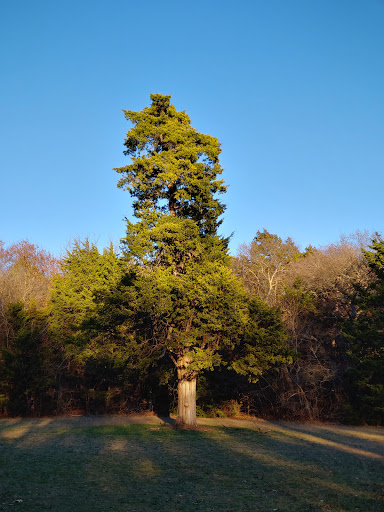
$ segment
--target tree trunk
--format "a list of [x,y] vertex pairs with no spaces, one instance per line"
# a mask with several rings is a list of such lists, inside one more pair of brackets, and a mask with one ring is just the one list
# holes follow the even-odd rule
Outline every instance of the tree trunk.
[[178,359],[177,363],[178,383],[178,412],[176,424],[181,427],[187,427],[194,428],[197,426],[196,413],[196,374],[186,371],[190,362],[185,356]]

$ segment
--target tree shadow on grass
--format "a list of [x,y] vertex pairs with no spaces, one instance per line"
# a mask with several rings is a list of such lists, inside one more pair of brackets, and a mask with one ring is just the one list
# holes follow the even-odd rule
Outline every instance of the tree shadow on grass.
[[320,444],[339,450],[352,453],[370,458],[375,458],[384,462],[384,429],[380,428],[361,427],[361,428],[346,427],[341,425],[305,425],[273,422],[274,425],[277,430],[285,432],[288,436],[297,437],[304,441]]
[[[384,457],[376,457],[376,453],[358,451],[353,449],[339,450],[345,445],[325,442],[320,438],[306,438],[305,434],[296,436],[288,428],[285,432],[273,431],[261,437],[256,446],[252,439],[243,434],[242,439],[228,439],[232,450],[248,455],[260,462],[260,466],[271,470],[270,477],[275,479],[275,487],[279,485],[282,495],[286,497],[284,503],[278,503],[278,510],[307,510],[306,506],[310,503],[315,506],[314,510],[382,510],[383,504],[382,497],[383,491],[381,483],[384,478],[383,463]],[[292,503],[287,506],[288,501]]]
[[[11,428],[0,430],[0,459],[1,489],[0,510],[27,510],[32,512],[40,510],[99,512],[108,510],[116,512],[166,511],[201,512],[257,511],[306,512],[360,510],[366,512],[382,510],[382,503],[376,488],[383,476],[382,462],[349,452],[338,451],[331,445],[312,443],[293,434],[306,434],[295,427],[263,433],[256,430],[233,428],[206,428],[199,431],[180,431],[163,424],[141,425],[98,425],[54,419],[45,425],[23,420],[11,427],[20,429],[18,437],[4,436]],[[372,466],[368,477],[364,477],[366,470],[367,459]]]

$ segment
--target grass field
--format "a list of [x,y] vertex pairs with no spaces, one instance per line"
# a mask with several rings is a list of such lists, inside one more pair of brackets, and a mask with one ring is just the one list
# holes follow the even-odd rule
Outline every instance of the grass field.
[[165,511],[169,512],[248,511],[303,512],[384,511],[384,429],[343,427],[327,425],[301,425],[247,420],[201,419],[199,431],[178,431],[154,417],[139,418],[109,417],[98,418],[75,417],[22,420],[16,419],[0,419],[0,510],[4,511],[115,512]]

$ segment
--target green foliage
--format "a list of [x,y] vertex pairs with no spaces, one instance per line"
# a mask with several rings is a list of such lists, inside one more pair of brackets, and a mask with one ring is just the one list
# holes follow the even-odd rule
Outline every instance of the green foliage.
[[293,362],[293,351],[289,349],[287,341],[288,339],[285,327],[282,320],[280,311],[274,308],[270,307],[264,302],[256,298],[250,301],[249,310],[249,319],[246,328],[244,337],[241,343],[236,347],[231,356],[233,360],[231,363],[231,368],[241,375],[247,375],[250,381],[257,382],[262,374],[275,367],[285,364],[289,364]]
[[90,318],[97,308],[96,296],[106,291],[120,281],[125,270],[126,264],[118,259],[112,246],[104,250],[101,255],[96,246],[87,239],[84,242],[76,240],[60,263],[61,272],[53,280],[53,288],[51,294],[51,313],[53,329],[63,338],[68,338],[81,331],[81,326]]
[[22,302],[9,305],[7,309],[8,322],[11,330],[7,345],[0,349],[0,393],[6,398],[4,405],[9,415],[38,415],[44,412],[49,412],[49,392],[54,391],[55,383],[55,374],[52,367],[53,359],[52,348],[47,337],[47,319],[44,312],[33,307],[27,311]]
[[174,275],[169,269],[158,267],[138,278],[137,285],[139,292],[139,307],[145,314],[151,329],[149,337],[157,346],[162,346],[176,359],[181,353],[192,359],[188,368],[192,374],[207,368],[211,369],[221,361],[221,356],[218,351],[219,347],[225,345],[233,346],[244,328],[246,317],[246,300],[241,284],[227,267],[218,262],[199,262],[188,267],[183,274]]
[[84,242],[76,241],[61,262],[61,274],[55,276],[51,298],[51,333],[54,338],[61,341],[67,362],[67,369],[62,379],[66,387],[79,390],[78,398],[88,411],[102,412],[111,405],[112,396],[116,403],[126,401],[126,392],[133,395],[132,382],[138,380],[137,375],[139,365],[130,320],[134,306],[134,295],[130,275],[130,266],[126,261],[118,258],[112,246],[100,253],[95,245],[86,240]]
[[117,186],[129,191],[134,198],[134,216],[142,221],[135,225],[128,223],[128,232],[140,234],[140,228],[152,228],[163,215],[175,216],[181,219],[190,219],[196,223],[202,235],[215,234],[219,223],[218,218],[224,211],[224,207],[214,195],[227,191],[222,181],[216,178],[223,172],[219,163],[220,145],[217,139],[209,135],[201,134],[191,127],[188,115],[184,112],[178,112],[170,102],[170,96],[151,94],[152,105],[139,112],[125,111],[125,117],[135,125],[127,134],[125,142],[126,149],[125,154],[131,157],[132,163],[115,171],[123,175]]
[[362,250],[370,268],[374,279],[366,288],[360,287],[356,289],[355,301],[359,309],[358,316],[344,325],[344,332],[349,344],[348,352],[350,359],[351,367],[347,374],[350,396],[350,406],[347,412],[348,419],[354,422],[361,422],[384,425],[384,286],[384,241],[379,237],[373,240],[370,250]]
[[170,102],[170,96],[151,95],[152,105],[141,112],[125,112],[126,116],[134,125],[125,139],[126,154],[131,157],[132,163],[117,170],[122,176],[117,186],[128,190],[134,198],[134,215],[138,220],[135,224],[127,220],[127,235],[124,241],[126,255],[141,265],[135,284],[137,291],[137,307],[146,319],[143,340],[167,351],[175,361],[182,357],[188,358],[188,372],[192,375],[206,368],[211,368],[221,361],[217,350],[221,342],[231,340],[244,321],[245,297],[240,284],[227,267],[226,242],[216,234],[224,208],[216,196],[227,189],[217,177],[223,172],[219,163],[220,145],[216,138],[199,133],[191,127],[189,118],[185,112],[178,112]]

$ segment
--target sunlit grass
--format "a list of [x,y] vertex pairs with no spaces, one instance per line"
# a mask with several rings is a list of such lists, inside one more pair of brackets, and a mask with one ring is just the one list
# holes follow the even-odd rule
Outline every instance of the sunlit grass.
[[[121,417],[116,425],[112,417],[108,425],[87,418],[37,420],[0,420],[0,510],[76,512],[129,511],[191,512],[268,511],[305,512],[382,511],[384,487],[383,443],[382,430],[359,431],[350,428],[344,433],[342,428],[331,427],[327,430],[321,427],[261,423],[259,430],[250,422],[222,422],[223,426],[206,426],[199,431],[176,431],[167,424],[125,425]],[[238,429],[224,424],[248,427]]]

